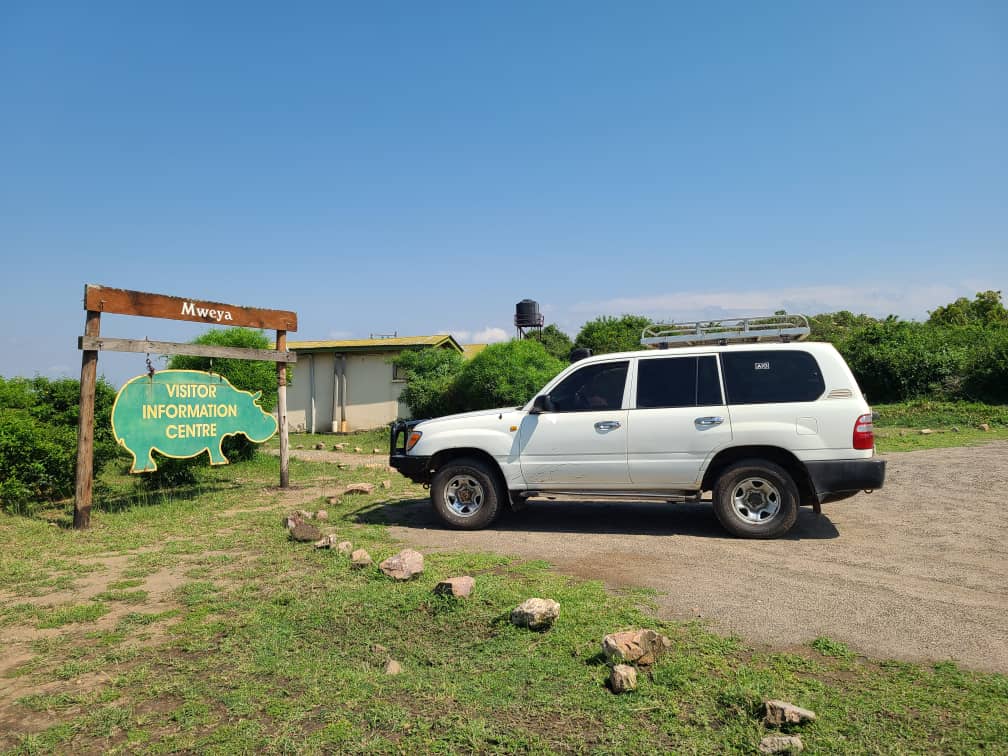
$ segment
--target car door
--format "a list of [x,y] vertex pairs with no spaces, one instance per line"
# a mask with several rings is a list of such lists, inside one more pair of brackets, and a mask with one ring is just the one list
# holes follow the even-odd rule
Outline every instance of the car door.
[[628,468],[633,487],[639,489],[692,489],[698,486],[703,462],[717,450],[729,444],[732,438],[732,427],[721,387],[717,358],[713,355],[661,356],[639,358],[637,362],[635,386],[628,415]]
[[625,489],[629,483],[627,464],[626,407],[628,360],[588,364],[572,373],[548,393],[554,410],[537,414],[530,414],[523,418],[519,431],[519,456],[522,473],[527,484],[542,489]]

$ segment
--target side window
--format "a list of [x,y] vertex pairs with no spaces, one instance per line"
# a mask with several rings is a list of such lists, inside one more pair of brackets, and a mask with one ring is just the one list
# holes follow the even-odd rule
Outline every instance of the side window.
[[638,363],[637,408],[665,408],[722,405],[721,392],[715,356],[710,356],[641,359]]
[[813,401],[823,394],[825,384],[818,364],[812,354],[797,350],[726,352],[721,354],[728,404],[756,404]]
[[569,412],[619,409],[622,405],[628,365],[627,361],[590,365],[573,372],[549,393],[557,412]]

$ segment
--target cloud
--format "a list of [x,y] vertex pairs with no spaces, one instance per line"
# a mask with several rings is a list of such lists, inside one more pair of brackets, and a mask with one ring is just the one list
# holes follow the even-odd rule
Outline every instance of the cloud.
[[448,333],[452,335],[458,343],[468,343],[472,333],[470,330],[460,329],[438,329],[436,333]]
[[333,340],[344,340],[352,338],[353,335],[351,331],[341,330],[330,330],[328,334],[328,339]]
[[492,343],[506,341],[509,337],[508,332],[501,328],[487,326],[482,330],[478,331],[473,334],[474,343]]
[[812,314],[841,310],[880,316],[895,314],[905,318],[925,319],[928,311],[962,296],[972,297],[975,291],[968,286],[939,284],[923,286],[905,285],[867,285],[843,285],[709,292],[674,292],[637,297],[624,297],[592,302],[579,302],[570,307],[570,312],[591,318],[601,315],[641,314],[660,320],[708,319],[769,314],[780,309],[795,313]]

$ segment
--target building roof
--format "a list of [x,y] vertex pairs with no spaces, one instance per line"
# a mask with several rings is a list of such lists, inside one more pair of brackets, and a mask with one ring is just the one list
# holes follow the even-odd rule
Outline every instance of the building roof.
[[437,334],[426,336],[419,336],[316,341],[291,341],[286,345],[289,350],[299,352],[380,352],[429,347],[441,348],[448,347],[462,353],[463,349],[450,334]]
[[484,350],[489,344],[467,344],[462,346],[463,356],[466,360],[471,359]]

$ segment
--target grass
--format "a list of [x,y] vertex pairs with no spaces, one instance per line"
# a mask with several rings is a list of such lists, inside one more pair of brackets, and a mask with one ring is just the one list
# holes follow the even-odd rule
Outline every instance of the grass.
[[[279,516],[290,508],[329,509],[328,529],[369,550],[376,562],[398,550],[375,510],[427,496],[424,490],[384,471],[291,460],[291,479],[310,500],[284,504],[275,486],[276,459],[263,455],[249,462],[205,471],[199,486],[153,496],[111,470],[103,478],[115,506],[98,507],[90,531],[73,532],[66,509],[54,509],[37,519],[0,515],[0,593],[0,628],[39,636],[22,647],[31,656],[6,674],[22,686],[16,700],[0,698],[0,720],[13,724],[0,733],[0,753],[109,752],[418,753],[441,752],[638,752],[751,753],[768,730],[760,721],[760,703],[778,697],[817,711],[819,720],[799,730],[809,753],[995,752],[1008,742],[1008,677],[964,670],[949,662],[927,665],[867,659],[827,636],[786,652],[751,648],[739,639],[711,633],[698,623],[662,623],[653,613],[648,592],[613,595],[597,582],[576,581],[553,573],[547,564],[488,554],[427,554],[425,573],[415,581],[395,584],[374,568],[352,571],[347,557],[288,541]],[[616,697],[604,687],[608,671],[599,651],[603,634],[633,626],[654,628],[671,638],[672,651],[643,676],[634,694]],[[549,633],[532,633],[509,625],[507,612],[529,595],[560,601],[561,617]],[[461,573],[477,577],[472,599],[454,602],[431,594],[438,579]],[[327,505],[327,492],[349,482],[390,480],[393,488]],[[96,586],[93,597],[59,605],[46,599],[84,579]],[[403,674],[391,678],[382,671],[388,655],[372,650],[378,643],[403,665]]]
[[[915,400],[899,404],[881,405],[872,407],[876,414],[875,433],[877,450],[883,453],[960,446],[973,446],[997,440],[1008,440],[1008,406],[961,402],[941,402],[929,400]],[[980,429],[983,424],[989,426],[987,431]],[[932,431],[922,434],[922,430]]]
[[[334,451],[334,444],[344,444],[343,452],[353,454],[355,448],[360,448],[362,454],[371,454],[375,448],[379,449],[380,453],[387,454],[389,447],[389,427],[383,426],[375,429],[356,431],[345,434],[323,433],[289,433],[289,443],[291,448],[315,449],[316,444],[322,443],[326,450]],[[279,449],[279,441],[276,437],[267,442],[267,448]]]

